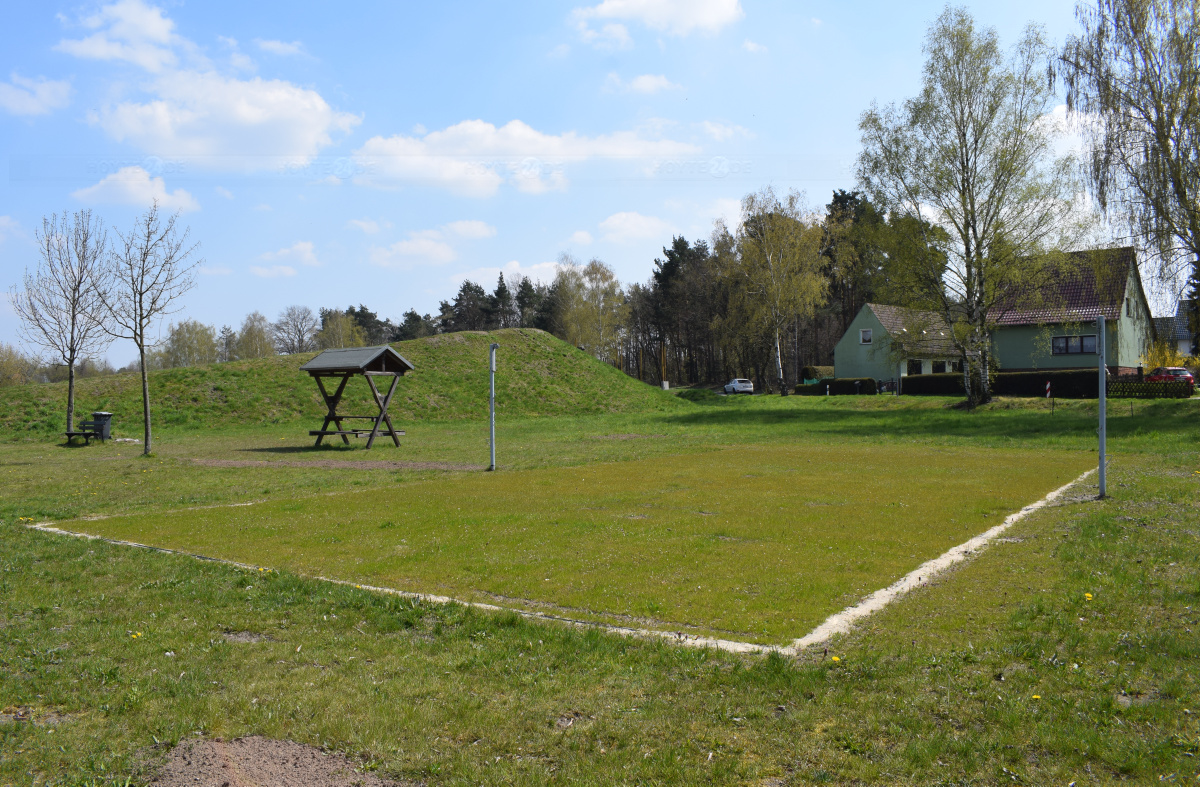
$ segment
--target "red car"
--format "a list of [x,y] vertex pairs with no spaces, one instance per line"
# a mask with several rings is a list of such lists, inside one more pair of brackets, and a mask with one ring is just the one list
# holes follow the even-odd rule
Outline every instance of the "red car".
[[1154,369],[1146,376],[1146,380],[1152,382],[1186,382],[1194,389],[1195,381],[1193,375],[1188,369],[1181,367],[1159,367]]

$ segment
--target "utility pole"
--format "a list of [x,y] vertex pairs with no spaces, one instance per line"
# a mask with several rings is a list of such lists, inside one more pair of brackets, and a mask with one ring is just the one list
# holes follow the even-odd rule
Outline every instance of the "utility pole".
[[495,420],[495,384],[496,362],[496,354],[499,344],[493,342],[490,346],[489,360],[490,378],[490,462],[489,471],[496,471],[496,443]]
[[1099,498],[1106,498],[1106,392],[1107,383],[1106,366],[1105,318],[1102,314],[1097,320],[1098,335],[1097,344],[1099,375],[1099,426],[1098,430],[1099,442],[1099,463],[1098,468]]

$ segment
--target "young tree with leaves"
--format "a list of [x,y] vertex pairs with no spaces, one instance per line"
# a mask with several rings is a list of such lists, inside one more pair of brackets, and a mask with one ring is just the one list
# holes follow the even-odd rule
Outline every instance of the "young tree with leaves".
[[[938,312],[953,329],[973,398],[985,401],[991,396],[988,374],[990,343],[989,316],[1002,306],[1032,292],[1051,274],[1050,249],[1067,247],[1078,237],[1083,226],[1073,221],[1077,182],[1071,160],[1053,156],[1054,132],[1045,120],[1056,99],[1044,72],[1051,53],[1039,28],[1031,26],[1006,57],[994,29],[979,29],[964,9],[947,8],[929,29],[924,47],[926,58],[921,93],[900,106],[872,107],[859,120],[863,147],[857,166],[859,180],[873,201],[891,213],[896,227],[907,227],[921,236],[905,242],[915,257],[896,263],[909,265],[907,306]],[[930,230],[942,229],[948,242],[940,242]]]
[[162,349],[162,368],[190,367],[216,362],[219,354],[215,329],[198,321],[189,319],[170,326],[167,339]]
[[1067,107],[1085,118],[1084,130],[1092,149],[1084,165],[1099,207],[1126,224],[1145,245],[1157,251],[1162,262],[1159,274],[1169,282],[1184,270],[1189,274],[1193,308],[1188,320],[1195,355],[1200,350],[1200,222],[1200,2],[1196,0],[1097,0],[1096,4],[1080,3],[1075,11],[1083,31],[1068,38],[1057,64],[1066,86]]
[[242,360],[270,357],[276,354],[272,326],[265,316],[261,312],[255,311],[246,316],[237,334],[237,359]]
[[350,316],[341,310],[333,309],[320,309],[322,328],[314,337],[318,350],[366,346],[367,338],[359,324]]
[[107,329],[112,337],[132,340],[137,347],[141,372],[144,425],[143,453],[147,455],[152,451],[150,396],[146,361],[147,349],[152,346],[150,331],[162,318],[177,310],[177,301],[195,285],[194,270],[203,261],[194,257],[198,244],[189,243],[189,230],[177,231],[178,212],[163,221],[156,201],[137,221],[135,227],[127,233],[118,233],[119,240],[109,257],[104,285],[100,290],[100,300],[109,321]]
[[40,260],[36,272],[25,271],[21,288],[10,290],[11,302],[21,322],[21,335],[26,341],[48,352],[55,361],[61,361],[68,370],[68,385],[66,423],[68,432],[74,429],[76,363],[109,345],[111,338],[105,329],[107,317],[100,296],[104,283],[105,256],[108,248],[107,235],[101,221],[87,209],[73,214],[44,218],[41,230],[37,234]]

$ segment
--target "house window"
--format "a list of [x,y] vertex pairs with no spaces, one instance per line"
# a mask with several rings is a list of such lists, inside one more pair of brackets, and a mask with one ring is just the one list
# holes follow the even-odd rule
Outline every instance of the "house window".
[[873,329],[860,329],[860,344],[867,345],[872,344],[873,333]]
[[949,371],[956,373],[962,373],[962,360],[950,360],[949,363]]
[[946,373],[946,361],[942,360],[936,360],[932,362],[932,373],[937,374]]
[[907,362],[907,375],[917,375],[922,374],[922,361],[919,359],[909,359]]
[[1132,303],[1132,299],[1127,297],[1126,302],[1126,317],[1133,317]]
[[1052,337],[1052,355],[1078,354],[1096,354],[1097,339],[1096,335],[1086,335],[1084,336],[1064,336]]

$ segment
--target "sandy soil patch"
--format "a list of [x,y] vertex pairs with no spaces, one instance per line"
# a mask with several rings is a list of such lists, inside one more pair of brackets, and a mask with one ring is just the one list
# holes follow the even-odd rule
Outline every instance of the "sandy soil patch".
[[316,748],[291,741],[280,741],[257,736],[252,736],[231,741],[211,740],[191,740],[181,743],[172,750],[161,770],[150,784],[156,787],[293,787],[397,787],[401,783],[384,780],[374,775],[355,772],[355,765],[343,756],[336,754],[327,754]]

